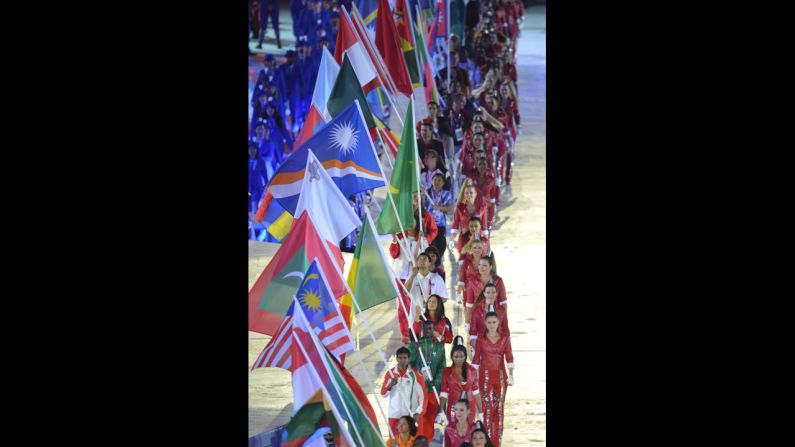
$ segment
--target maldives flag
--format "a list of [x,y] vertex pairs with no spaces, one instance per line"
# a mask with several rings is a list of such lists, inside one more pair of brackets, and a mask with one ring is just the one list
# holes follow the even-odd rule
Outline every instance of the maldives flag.
[[[279,327],[292,301],[292,297],[296,292],[302,281],[304,272],[308,269],[313,259],[317,258],[324,271],[329,272],[327,279],[335,299],[338,300],[348,292],[344,278],[338,272],[343,271],[344,261],[339,248],[323,241],[319,235],[308,213],[302,213],[294,222],[286,238],[251,289],[248,296],[248,308],[249,330],[268,335],[273,335]],[[339,305],[345,321],[350,321],[350,306]]]
[[338,64],[342,65],[343,59],[343,54],[347,53],[351,61],[357,77],[364,92],[368,93],[380,85],[375,68],[372,63],[363,45],[360,41],[354,29],[349,16],[344,6],[343,6],[340,18],[334,57]]

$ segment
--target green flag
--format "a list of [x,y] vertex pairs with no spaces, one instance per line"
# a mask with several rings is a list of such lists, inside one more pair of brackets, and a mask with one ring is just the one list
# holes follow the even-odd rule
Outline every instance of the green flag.
[[[347,423],[347,429],[351,433],[357,447],[371,447],[384,446],[384,442],[371,407],[369,411],[361,405],[365,404],[370,407],[369,402],[358,384],[349,372],[345,378],[339,365],[327,349],[323,349],[323,358],[330,374],[331,380],[335,381],[338,385],[339,396],[344,404],[337,406],[344,408],[342,417]],[[360,436],[353,435],[354,430],[358,432]],[[354,390],[351,386],[353,383],[358,390]],[[359,436],[363,444],[359,444]]]
[[285,425],[282,434],[281,445],[287,447],[300,447],[319,429],[323,427],[330,427],[338,446],[340,442],[340,428],[335,416],[331,410],[329,402],[326,400],[322,389],[318,389],[316,393],[298,410],[288,424]]
[[[414,102],[412,98],[407,109],[401,141],[395,161],[390,181],[387,199],[376,221],[376,228],[379,234],[389,234],[401,231],[399,223],[402,223],[403,229],[414,228],[414,216],[412,200],[413,193],[418,192],[418,167],[415,128],[411,123],[415,123],[413,110]],[[390,195],[394,201],[398,216],[393,207],[389,199]]]
[[349,58],[346,53],[343,57],[343,61],[327,102],[327,106],[330,116],[335,117],[358,99],[368,129],[375,129],[376,125],[367,101]]
[[350,288],[353,292],[362,311],[392,299],[399,295],[392,275],[387,268],[382,248],[369,211],[365,208],[366,215],[355,250],[354,257],[349,272],[347,280]]

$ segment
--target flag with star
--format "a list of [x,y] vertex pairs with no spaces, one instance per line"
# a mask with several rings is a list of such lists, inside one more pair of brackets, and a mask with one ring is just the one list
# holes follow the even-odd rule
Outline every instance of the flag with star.
[[316,132],[288,157],[280,166],[269,183],[268,190],[273,196],[290,214],[295,215],[307,164],[308,152],[310,148],[320,163],[344,196],[348,197],[359,192],[380,187],[386,186],[386,180],[372,141],[369,136],[368,130],[362,110],[358,101],[353,101],[321,129]]
[[307,269],[295,294],[296,300],[291,303],[280,326],[251,368],[278,367],[292,371],[291,352],[291,335],[296,302],[300,305],[312,329],[317,335],[322,344],[333,354],[338,357],[343,354],[354,349],[354,344],[347,326],[343,320],[342,315],[329,285],[325,274],[316,257]]
[[[412,195],[419,190],[418,179],[418,152],[416,144],[415,126],[407,124],[404,128],[399,149],[395,161],[388,192],[394,200],[395,208],[386,203],[383,207],[376,221],[376,228],[379,234],[389,234],[401,231],[401,223],[403,229],[414,228],[414,216],[412,200]],[[414,123],[414,100],[410,99],[406,114],[405,123]]]

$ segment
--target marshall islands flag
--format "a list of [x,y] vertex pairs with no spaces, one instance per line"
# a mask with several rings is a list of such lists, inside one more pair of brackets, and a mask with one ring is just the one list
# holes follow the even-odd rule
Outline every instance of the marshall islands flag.
[[382,170],[358,101],[354,101],[348,107],[309,138],[287,158],[275,173],[267,189],[285,210],[294,216],[307,164],[307,150],[311,149],[323,167],[346,198],[358,192],[386,186],[385,176]]

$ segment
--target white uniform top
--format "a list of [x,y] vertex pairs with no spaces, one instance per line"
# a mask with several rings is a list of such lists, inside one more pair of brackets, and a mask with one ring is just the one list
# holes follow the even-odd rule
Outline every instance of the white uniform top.
[[[413,254],[417,241],[412,237],[408,237],[403,239],[399,244],[400,248],[400,256],[393,261],[393,266],[400,279],[404,281],[408,279],[412,272],[412,266],[408,258]],[[404,243],[407,243],[409,251],[408,256],[404,251]]]
[[428,297],[433,294],[439,295],[445,301],[449,298],[444,281],[438,273],[430,272],[424,276],[418,272],[414,279],[411,289],[409,290],[412,304],[409,314],[409,321],[413,323],[414,319],[415,305],[419,305],[424,310]]
[[383,396],[389,397],[388,418],[399,418],[403,416],[414,416],[407,412],[410,407],[414,413],[422,413],[424,396],[424,380],[422,376],[415,376],[414,370],[411,366],[402,375],[398,368],[394,367],[391,372],[398,378],[398,382]]

